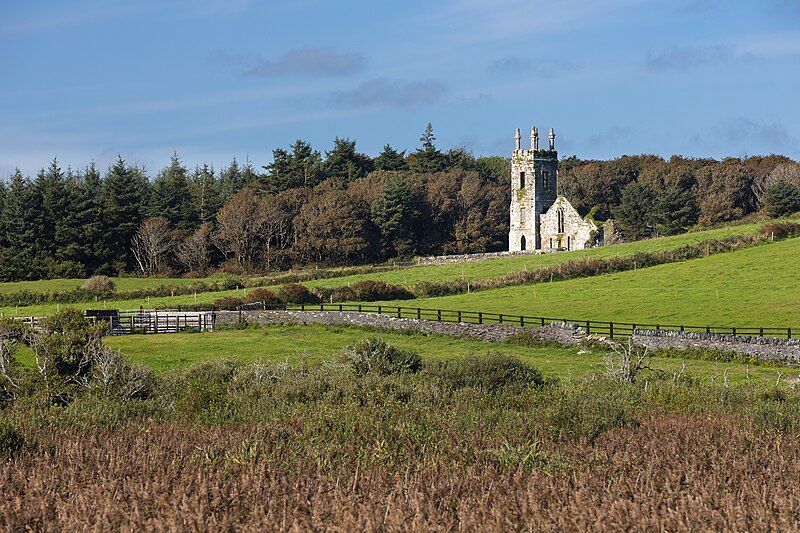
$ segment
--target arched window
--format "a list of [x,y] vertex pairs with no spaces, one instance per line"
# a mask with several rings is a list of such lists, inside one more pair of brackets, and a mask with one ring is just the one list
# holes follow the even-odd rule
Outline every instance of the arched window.
[[525,187],[525,172],[520,172],[519,183],[519,187],[520,189],[524,189]]
[[526,239],[524,235],[522,237],[521,235],[520,246],[521,251],[525,251],[526,249]]
[[567,236],[567,250],[570,250],[571,248],[571,240],[570,236]]
[[564,233],[564,212],[563,208],[558,208],[557,213],[557,233]]

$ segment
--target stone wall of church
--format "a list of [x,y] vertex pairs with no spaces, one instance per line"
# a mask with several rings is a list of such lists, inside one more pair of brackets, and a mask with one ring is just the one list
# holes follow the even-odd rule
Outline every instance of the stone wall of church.
[[[561,249],[580,250],[591,246],[594,240],[594,235],[597,230],[593,222],[585,221],[575,209],[567,202],[563,198],[559,198],[547,212],[540,219],[541,243],[543,252]],[[563,209],[564,217],[563,232],[559,232],[558,212],[559,208]]]
[[[529,150],[515,150],[512,159],[511,194],[509,247],[510,251],[522,251],[522,237],[525,236],[525,250],[530,251],[539,248],[539,240],[537,230],[541,216],[556,198],[558,161],[555,152],[549,152]],[[519,186],[524,172],[524,187]]]

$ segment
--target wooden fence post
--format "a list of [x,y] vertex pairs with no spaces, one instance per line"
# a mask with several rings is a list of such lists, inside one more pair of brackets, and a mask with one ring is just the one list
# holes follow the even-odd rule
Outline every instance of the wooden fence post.
[[613,340],[614,336],[614,324],[613,322],[609,322],[609,334],[611,339]]

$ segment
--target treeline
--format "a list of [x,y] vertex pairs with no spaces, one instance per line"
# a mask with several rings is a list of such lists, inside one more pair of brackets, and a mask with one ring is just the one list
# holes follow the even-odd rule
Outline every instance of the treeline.
[[[300,139],[289,148],[273,150],[273,163],[259,168],[235,161],[218,171],[207,164],[188,170],[177,155],[152,179],[145,169],[119,160],[102,173],[92,164],[80,171],[61,168],[55,160],[31,179],[16,171],[6,183],[0,183],[0,280],[15,280],[127,273],[152,274],[204,274],[221,269],[234,273],[260,272],[307,264],[333,265],[372,262],[421,254],[472,253],[507,249],[510,161],[504,157],[474,157],[463,149],[439,150],[429,124],[417,149],[408,154],[387,145],[375,159],[357,151],[355,141],[337,138],[332,149],[322,154]],[[626,156],[610,161],[585,161],[572,157],[561,160],[560,189],[578,209],[600,220],[614,218],[623,239],[681,232],[697,224],[710,225],[738,219],[763,209],[773,216],[800,210],[800,167],[787,157],[773,156],[722,160]]]

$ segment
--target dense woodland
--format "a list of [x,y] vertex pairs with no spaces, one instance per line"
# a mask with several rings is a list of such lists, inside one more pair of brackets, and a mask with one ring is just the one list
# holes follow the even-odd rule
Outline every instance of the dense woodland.
[[[421,138],[421,146],[408,154],[387,145],[375,159],[357,151],[355,141],[337,138],[332,149],[322,154],[300,139],[287,149],[273,150],[273,163],[260,167],[235,161],[219,171],[208,165],[188,170],[177,155],[155,176],[121,158],[103,172],[93,164],[81,170],[63,169],[55,159],[32,179],[17,171],[0,187],[0,280],[87,276],[93,274],[205,274],[221,268],[235,273],[273,270],[290,266],[373,262],[422,254],[468,253],[501,250],[507,248],[510,161],[504,157],[474,157],[464,149],[439,150],[430,124]],[[613,218],[621,237],[629,240],[681,232],[697,225],[709,226],[739,219],[760,211],[775,217],[800,210],[800,165],[786,157],[774,155],[718,160],[640,155],[603,161],[562,158],[559,187],[579,210],[599,220]]]

